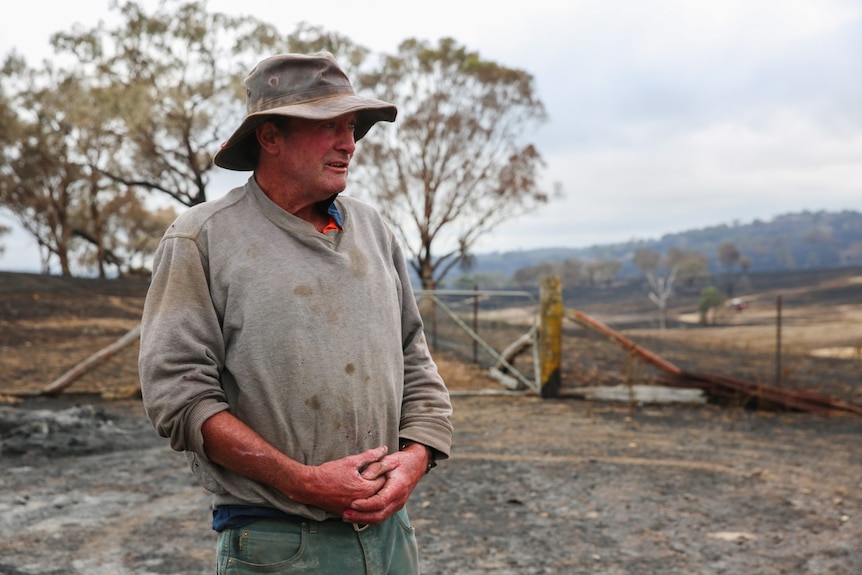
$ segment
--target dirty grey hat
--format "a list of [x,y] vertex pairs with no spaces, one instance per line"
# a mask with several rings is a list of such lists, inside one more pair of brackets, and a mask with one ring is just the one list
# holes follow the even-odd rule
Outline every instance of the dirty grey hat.
[[359,141],[377,121],[393,122],[398,110],[392,104],[379,100],[356,95],[349,80],[330,53],[323,52],[315,55],[281,54],[267,58],[258,63],[244,80],[247,96],[247,113],[241,124],[215,155],[213,160],[216,165],[230,170],[245,171],[254,170],[256,166],[257,144],[253,136],[254,131],[268,116],[277,115],[318,120],[331,119],[350,112],[357,113],[357,122],[354,131],[354,140]]

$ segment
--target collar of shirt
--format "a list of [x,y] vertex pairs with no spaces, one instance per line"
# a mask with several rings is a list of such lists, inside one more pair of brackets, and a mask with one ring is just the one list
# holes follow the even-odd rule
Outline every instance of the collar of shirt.
[[330,220],[326,227],[323,229],[323,233],[335,230],[343,230],[343,220],[335,201],[337,194],[328,199],[327,212],[330,216]]

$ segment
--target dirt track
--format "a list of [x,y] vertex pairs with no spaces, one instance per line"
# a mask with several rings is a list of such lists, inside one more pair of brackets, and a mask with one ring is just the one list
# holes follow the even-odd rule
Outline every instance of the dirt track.
[[[495,385],[474,368],[440,357],[440,365],[454,393],[455,455],[422,481],[409,506],[421,542],[423,574],[530,574],[855,574],[862,573],[862,418],[825,418],[796,413],[764,413],[712,406],[633,406],[474,393]],[[0,409],[0,574],[211,574],[214,536],[208,525],[208,502],[178,454],[172,453],[144,419],[137,398],[108,401],[96,395],[68,394],[56,399],[33,398]],[[86,355],[80,352],[110,343],[134,325],[139,292],[101,294],[60,290],[37,295],[18,291],[2,300],[2,374],[20,374],[2,381],[0,392],[41,387]],[[134,382],[131,347],[73,385],[78,391],[122,390]]]

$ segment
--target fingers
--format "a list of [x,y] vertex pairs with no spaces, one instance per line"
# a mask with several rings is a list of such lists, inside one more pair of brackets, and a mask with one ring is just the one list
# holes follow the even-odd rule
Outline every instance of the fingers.
[[378,493],[368,498],[355,500],[351,503],[350,508],[346,513],[364,513],[366,514],[378,512],[385,510],[391,503],[390,499],[379,492]]
[[398,488],[388,484],[375,495],[368,498],[355,500],[343,515],[343,520],[352,523],[378,524],[395,513],[406,504],[407,499]]
[[[357,469],[361,474],[371,466],[380,461],[385,457],[388,452],[388,446],[385,445],[369,450],[353,456]],[[373,479],[377,476],[372,477],[364,477],[367,479]]]
[[413,473],[409,466],[404,463],[410,459],[404,458],[405,452],[397,452],[372,462],[360,473],[363,480],[370,481],[380,481],[384,483],[372,494],[354,499],[343,514],[343,520],[350,523],[369,524],[378,524],[396,512],[404,506],[418,480],[412,477]]
[[401,508],[406,502],[412,490],[412,485],[402,472],[397,471],[386,476],[386,482],[379,491],[368,497],[355,499],[350,505],[351,510],[365,512],[374,512],[390,508],[393,508],[391,512]]
[[383,477],[395,470],[399,468],[401,464],[401,460],[398,458],[390,456],[391,457],[385,457],[379,461],[372,463],[361,472],[362,479],[371,480]]
[[383,521],[405,505],[406,500],[403,500],[394,493],[387,493],[387,488],[385,487],[380,491],[369,498],[356,500],[352,502],[350,508],[346,510],[343,515],[343,520],[353,523],[360,523],[377,524]]
[[[378,477],[377,481],[383,482],[380,488],[366,497],[356,499],[350,503],[349,508],[344,511],[342,519],[347,522],[351,523],[376,525],[382,522],[405,503],[396,508],[392,507],[397,504],[397,488],[389,482],[388,483],[383,471]],[[386,465],[379,461],[368,466],[375,469],[366,469],[362,475],[364,479],[369,475],[377,473],[377,468],[385,469]]]
[[373,525],[377,525],[383,522],[397,511],[397,509],[390,510],[392,511],[387,510],[371,513],[360,512],[355,510],[348,510],[343,514],[342,519],[344,522],[362,525],[364,524]]

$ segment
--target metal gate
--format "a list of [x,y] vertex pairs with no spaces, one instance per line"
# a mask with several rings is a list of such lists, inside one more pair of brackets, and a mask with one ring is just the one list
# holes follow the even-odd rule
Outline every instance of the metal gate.
[[[528,389],[536,393],[541,393],[541,379],[538,354],[538,318],[536,298],[530,292],[524,291],[490,290],[416,290],[415,295],[422,310],[423,299],[433,303],[433,314],[430,320],[430,325],[426,325],[426,332],[432,340],[432,347],[437,348],[437,334],[436,311],[441,310],[461,330],[469,336],[474,346],[474,359],[476,347],[480,347],[496,361],[496,365],[492,368],[492,375],[511,389]],[[491,299],[501,298],[514,301],[521,300],[533,308],[529,329],[525,334],[500,351],[479,334],[477,328],[480,304]],[[531,378],[515,367],[510,359],[512,355],[528,345],[532,348],[534,372]],[[505,377],[494,376],[494,369],[516,383],[508,383]],[[472,322],[473,327],[465,320],[465,316]]]

